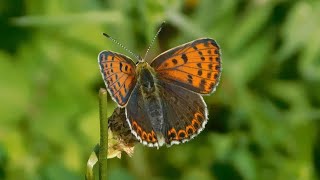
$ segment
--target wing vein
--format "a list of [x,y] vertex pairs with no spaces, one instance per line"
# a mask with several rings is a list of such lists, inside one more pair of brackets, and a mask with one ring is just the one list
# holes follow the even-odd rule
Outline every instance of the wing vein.
[[111,84],[110,83],[110,87],[114,85],[115,83],[119,82],[119,81],[122,77],[126,75],[127,74],[123,74],[123,75],[116,80],[116,81]]
[[124,80],[124,84],[123,82],[120,87],[119,86],[119,90],[118,88],[117,90],[114,94],[113,92],[114,96],[118,94],[119,93],[121,89],[124,85],[128,78],[128,77]]

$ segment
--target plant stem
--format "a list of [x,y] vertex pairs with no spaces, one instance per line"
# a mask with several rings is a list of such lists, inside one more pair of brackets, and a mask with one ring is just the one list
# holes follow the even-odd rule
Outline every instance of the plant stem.
[[99,158],[99,179],[102,180],[107,180],[107,166],[108,146],[108,126],[107,107],[107,93],[106,89],[101,88],[99,92],[99,99],[100,119],[100,139]]

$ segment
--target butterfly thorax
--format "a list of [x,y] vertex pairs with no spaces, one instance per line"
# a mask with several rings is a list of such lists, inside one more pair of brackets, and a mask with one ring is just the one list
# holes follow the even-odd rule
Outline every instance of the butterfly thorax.
[[138,76],[137,80],[139,81],[137,83],[140,87],[141,91],[143,95],[147,97],[156,95],[158,91],[156,90],[158,90],[156,86],[157,81],[154,69],[146,62],[144,61],[140,62],[139,62],[136,69],[136,73]]
[[144,103],[144,108],[146,108],[153,128],[157,135],[157,136],[159,143],[164,143],[163,137],[164,127],[164,123],[163,108],[161,99],[159,95],[159,90],[158,88],[156,74],[153,68],[146,62],[140,62],[137,66],[136,73],[137,71],[138,79],[137,84],[137,88],[140,88],[140,91],[142,95]]

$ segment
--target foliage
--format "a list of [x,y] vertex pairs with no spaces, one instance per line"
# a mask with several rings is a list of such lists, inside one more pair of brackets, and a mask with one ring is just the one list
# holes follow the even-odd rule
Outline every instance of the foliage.
[[[160,52],[180,44],[205,36],[214,38],[221,45],[223,65],[222,79],[216,93],[205,98],[208,106],[210,119],[205,130],[193,140],[185,144],[157,150],[138,145],[132,158],[113,159],[109,161],[110,179],[317,179],[320,175],[320,54],[320,2],[316,0],[305,1],[301,0],[256,0],[246,1],[178,0],[134,0],[129,3],[125,0],[77,0],[65,1],[61,0],[31,1],[0,1],[0,124],[0,179],[77,179],[84,178],[86,163],[94,145],[99,141],[98,94],[99,87],[104,87],[98,67],[96,57],[100,50],[108,49],[130,55],[115,44],[103,37],[101,33],[106,32],[138,54],[143,54],[161,22],[165,20],[167,24],[160,34],[157,46],[153,47],[149,58],[154,57]],[[112,113],[115,104],[110,101],[108,113]]]

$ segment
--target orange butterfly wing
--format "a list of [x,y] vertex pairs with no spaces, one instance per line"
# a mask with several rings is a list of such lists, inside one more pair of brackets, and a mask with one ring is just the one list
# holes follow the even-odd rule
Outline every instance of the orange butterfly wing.
[[99,63],[101,72],[105,83],[107,88],[113,99],[113,100],[117,102],[119,106],[123,107],[127,103],[132,91],[136,84],[136,80],[135,65],[133,61],[129,58],[123,55],[109,51],[103,51],[99,54],[98,59]]
[[221,73],[221,68],[220,49],[216,42],[212,39],[207,38],[203,38],[190,42],[169,50],[161,54],[155,58],[151,64],[152,67],[156,70],[158,78],[167,82],[170,82],[200,94],[209,94],[213,92],[218,84]]

